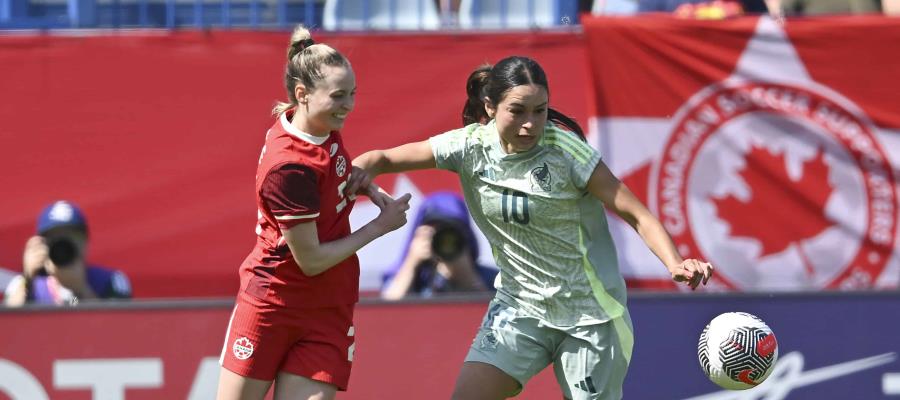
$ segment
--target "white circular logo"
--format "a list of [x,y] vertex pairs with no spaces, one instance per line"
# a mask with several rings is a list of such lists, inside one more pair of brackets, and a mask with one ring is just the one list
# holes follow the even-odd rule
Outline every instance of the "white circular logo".
[[[766,279],[779,279],[778,284],[793,283],[804,286],[850,289],[871,286],[890,261],[897,232],[898,201],[891,184],[894,180],[893,171],[867,119],[835,96],[799,86],[753,82],[728,82],[707,88],[693,97],[674,119],[671,135],[651,173],[650,201],[683,256],[708,259],[720,267],[710,284],[727,289],[770,284]],[[788,272],[785,266],[798,266]]]
[[337,157],[336,164],[336,172],[339,177],[343,177],[346,172],[347,166],[346,160],[344,156],[343,157],[342,155]]
[[242,337],[235,340],[232,349],[235,357],[240,360],[245,360],[249,358],[252,354],[254,350],[254,346],[247,337]]

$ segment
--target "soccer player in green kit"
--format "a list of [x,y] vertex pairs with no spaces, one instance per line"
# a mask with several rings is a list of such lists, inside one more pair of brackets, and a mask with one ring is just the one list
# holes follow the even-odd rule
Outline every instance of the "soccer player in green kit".
[[628,222],[669,270],[673,279],[694,288],[708,281],[713,271],[711,264],[692,259],[683,260],[660,221],[613,175],[595,150],[585,143],[582,130],[572,119],[549,107],[549,88],[544,70],[533,60],[525,57],[507,57],[495,65],[478,67],[467,81],[467,100],[463,113],[465,127],[391,149],[366,152],[352,162],[374,177],[380,174],[430,168],[446,169],[458,173],[471,216],[490,242],[500,273],[495,285],[497,290],[457,379],[452,399],[504,399],[518,393],[529,379],[551,363],[565,399],[620,399],[633,344],[632,325],[626,305],[626,287],[618,267],[616,252],[606,221],[604,205]]

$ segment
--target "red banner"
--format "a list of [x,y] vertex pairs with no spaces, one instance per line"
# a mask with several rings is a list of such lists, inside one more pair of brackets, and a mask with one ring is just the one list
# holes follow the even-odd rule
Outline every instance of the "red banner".
[[[0,167],[0,210],[0,267],[18,271],[25,241],[34,231],[38,211],[56,199],[70,199],[84,208],[91,230],[90,260],[124,270],[130,276],[136,296],[233,296],[238,289],[237,267],[253,246],[256,213],[253,190],[255,168],[274,102],[285,98],[282,78],[289,32],[121,32],[99,36],[0,36],[0,91],[5,97],[0,109]],[[550,76],[554,106],[586,123],[586,64],[581,36],[571,33],[520,33],[510,34],[342,35],[315,34],[315,39],[338,48],[351,60],[359,86],[356,106],[343,132],[351,155],[425,138],[461,126],[460,112],[465,99],[465,79],[476,66],[515,54],[536,57]],[[370,245],[361,253],[364,291],[379,288],[381,270],[395,262],[408,232],[403,229]],[[420,194],[442,189],[459,190],[456,177],[443,171],[412,173],[399,181],[397,190],[414,192],[413,208],[422,200]],[[374,206],[364,200],[357,203],[352,219],[356,227],[375,216]],[[393,190],[395,177],[387,177],[378,182]]]
[[[777,21],[767,17],[717,21],[686,20],[659,16],[636,18],[585,18],[584,24],[595,94],[593,112],[597,143],[610,166],[665,224],[683,255],[711,260],[718,269],[710,290],[792,290],[896,287],[900,278],[897,183],[900,154],[899,84],[893,75],[900,67],[900,55],[895,48],[900,36],[900,20],[880,17],[835,17]],[[628,227],[616,220],[613,224],[624,272],[637,283],[667,282],[667,274]]]
[[[636,294],[628,300],[634,323],[635,349],[624,385],[625,399],[736,399],[836,399],[880,399],[900,395],[900,366],[895,339],[900,335],[900,320],[892,317],[900,305],[899,292],[861,293],[747,294],[736,296],[713,294],[656,295]],[[195,302],[133,302],[119,305],[45,310],[0,310],[0,396],[0,400],[148,400],[153,399],[204,400],[214,398],[219,370],[218,362],[232,305],[231,301]],[[486,308],[486,298],[463,302],[390,304],[365,302],[357,307],[354,319],[356,342],[348,391],[337,396],[343,400],[416,400],[449,398],[458,372]],[[714,315],[737,310],[747,311],[764,319],[779,337],[779,359],[767,381],[751,391],[728,391],[714,385],[702,372],[697,357],[697,342],[704,327]],[[562,397],[551,366],[529,381],[519,399],[558,399]],[[844,324],[835,324],[835,315],[850,317]],[[574,395],[581,390],[576,382],[569,381]],[[225,351],[237,351],[232,341]],[[669,372],[660,374],[660,365]]]
[[[218,362],[232,305],[220,302],[206,306],[186,305],[132,307],[119,310],[71,310],[0,313],[3,326],[15,328],[0,330],[0,343],[4,343],[0,357],[0,399],[19,400],[68,400],[109,399],[149,400],[168,399],[202,400],[214,398],[220,369]],[[408,399],[449,398],[458,372],[485,310],[485,301],[449,304],[359,305],[354,319],[356,335],[353,370],[348,391],[340,395],[340,399]],[[530,382],[523,399],[558,398],[560,392],[549,368]]]

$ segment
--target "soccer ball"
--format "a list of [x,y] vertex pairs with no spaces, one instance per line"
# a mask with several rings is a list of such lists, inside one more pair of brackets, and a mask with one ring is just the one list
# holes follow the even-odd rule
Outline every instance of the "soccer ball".
[[700,337],[698,347],[698,355],[701,367],[712,382],[726,389],[735,390],[749,389],[763,382],[772,371],[778,357],[778,345],[774,333],[762,320],[751,314],[740,312],[728,312],[715,317],[705,328]]

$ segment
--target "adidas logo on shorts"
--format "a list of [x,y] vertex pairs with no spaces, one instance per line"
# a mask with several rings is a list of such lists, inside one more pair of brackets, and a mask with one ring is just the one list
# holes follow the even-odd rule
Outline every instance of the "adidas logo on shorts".
[[591,377],[586,378],[580,382],[574,385],[577,388],[586,391],[590,393],[597,393],[597,391],[594,385]]

